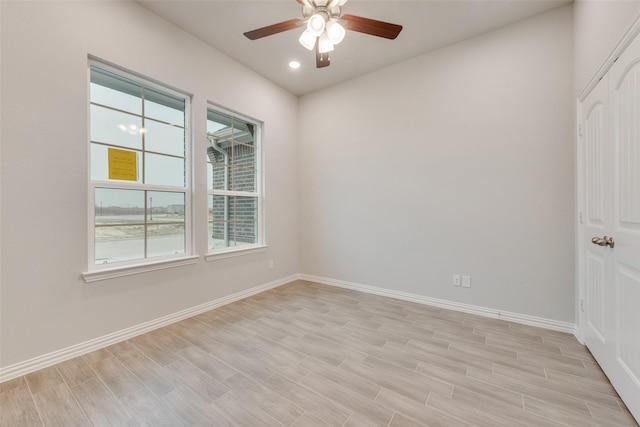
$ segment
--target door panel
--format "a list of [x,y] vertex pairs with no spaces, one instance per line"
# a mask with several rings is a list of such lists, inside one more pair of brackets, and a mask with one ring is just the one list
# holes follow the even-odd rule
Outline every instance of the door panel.
[[607,359],[609,335],[608,331],[613,325],[614,321],[606,303],[607,299],[606,291],[611,270],[611,256],[609,248],[597,246],[591,243],[592,237],[610,235],[609,225],[606,220],[611,217],[610,201],[612,196],[606,191],[610,181],[607,175],[607,165],[610,159],[611,144],[606,144],[610,139],[608,96],[608,77],[605,76],[583,103],[584,182],[585,218],[583,229],[583,239],[586,245],[582,251],[585,255],[583,279],[586,285],[584,294],[585,304],[585,325],[584,336],[585,342],[597,359]]
[[619,227],[640,232],[640,172],[637,167],[640,163],[640,109],[640,62],[636,62],[624,70],[620,75],[616,75],[617,68],[612,69],[612,73],[617,81],[613,92],[614,106],[613,110],[614,116],[614,133],[617,144],[617,153],[619,193],[618,220]]
[[610,72],[612,85],[610,94],[613,137],[616,155],[615,161],[616,179],[615,203],[614,222],[621,244],[621,250],[616,252],[618,257],[625,258],[631,256],[640,264],[640,253],[633,250],[639,248],[638,243],[640,236],[640,39],[637,39],[612,68]]
[[[583,134],[582,182],[585,220],[582,227],[581,290],[586,303],[583,326],[585,342],[636,420],[640,420],[640,38],[636,38],[582,104]],[[590,239],[605,236],[614,237],[614,247],[594,245]]]
[[615,368],[610,369],[612,382],[636,419],[640,419],[640,222],[640,38],[637,38],[619,58],[610,71],[610,89],[612,134],[615,153],[614,171],[616,183],[614,193],[615,200],[614,220],[616,244],[614,251],[615,256],[614,269],[615,285],[613,310],[617,313],[616,324]]
[[606,82],[601,81],[598,87],[586,101],[592,103],[587,113],[584,121],[585,125],[586,171],[586,217],[589,226],[602,229],[604,213],[603,188],[604,148],[605,130],[608,124],[606,117],[607,111],[605,106],[607,89]]
[[620,292],[620,331],[619,362],[624,370],[634,383],[640,388],[640,353],[638,345],[638,334],[640,334],[640,311],[638,305],[638,301],[640,301],[640,270],[622,264],[617,267],[618,273],[618,280]]
[[587,292],[586,299],[588,303],[586,314],[588,325],[590,329],[590,333],[589,340],[598,340],[600,344],[605,344],[604,301],[604,280],[605,270],[603,257],[590,251],[587,256]]

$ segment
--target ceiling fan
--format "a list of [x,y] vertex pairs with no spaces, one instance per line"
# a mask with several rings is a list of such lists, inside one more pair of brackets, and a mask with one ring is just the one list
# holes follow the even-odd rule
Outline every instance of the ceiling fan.
[[302,7],[303,19],[293,19],[243,33],[248,39],[254,40],[276,34],[306,25],[306,28],[298,40],[308,50],[316,49],[316,68],[322,68],[330,65],[329,52],[334,51],[334,46],[340,43],[345,35],[345,30],[349,30],[389,39],[395,39],[402,29],[401,25],[389,23],[352,15],[342,15],[342,7],[348,0],[296,0]]

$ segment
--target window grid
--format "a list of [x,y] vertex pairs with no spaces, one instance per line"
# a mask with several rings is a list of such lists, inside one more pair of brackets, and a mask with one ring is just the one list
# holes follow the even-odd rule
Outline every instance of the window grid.
[[261,178],[259,173],[260,155],[260,124],[224,111],[216,107],[209,107],[208,112],[208,124],[207,165],[209,169],[208,178],[208,217],[209,249],[212,253],[229,251],[253,247],[263,244],[262,227],[262,219]]
[[[136,181],[113,180],[107,176],[94,176],[94,153],[92,148],[92,167],[90,179],[90,246],[90,270],[103,268],[102,264],[116,262],[123,266],[179,257],[191,254],[191,210],[189,146],[189,97],[179,93],[113,68],[92,62],[90,66],[90,73],[102,73],[116,80],[120,79],[124,85],[140,87],[140,96],[135,98],[139,102],[140,114],[100,102],[94,102],[93,95],[94,86],[90,86],[90,105],[140,119],[140,147],[122,144],[117,140],[97,140],[93,138],[93,116],[90,125],[92,133],[90,139],[91,147],[113,148],[136,153]],[[151,123],[156,123],[175,129],[179,129],[182,155],[150,148],[147,139],[147,126]],[[159,99],[163,97],[176,101],[182,125],[155,117],[148,117],[147,106],[147,92]],[[181,182],[155,182],[148,172],[161,175],[165,172],[157,165],[152,165],[154,154],[159,160],[173,159],[181,161],[182,173]],[[107,207],[114,223],[106,223],[103,202],[98,205],[97,193],[124,191],[130,196],[121,200],[123,204],[116,209],[112,206]],[[107,245],[124,248],[114,250],[118,256],[99,259]],[[142,197],[135,197],[141,206],[123,208],[126,200],[131,201],[136,193]],[[138,244],[142,240],[142,251],[132,255],[133,247]],[[163,240],[173,240],[167,248]],[[102,241],[99,234],[111,236]],[[119,95],[118,89],[107,87]],[[158,205],[152,205],[154,195]],[[142,237],[137,235],[141,227]],[[157,104],[164,108],[168,105]]]
[[[182,129],[186,134],[186,128],[177,124],[146,117],[144,115],[144,87],[141,100],[143,113],[139,115],[135,114],[103,104],[92,102],[89,104],[114,111],[127,114],[141,119],[142,124],[142,128],[146,128],[146,121],[159,123],[174,127],[178,129]],[[138,149],[112,143],[94,140],[90,140],[92,144],[100,145],[134,151],[142,153],[148,153],[155,154],[177,158],[185,159],[184,154],[183,156],[146,149],[146,140],[144,132],[141,136],[142,149]]]

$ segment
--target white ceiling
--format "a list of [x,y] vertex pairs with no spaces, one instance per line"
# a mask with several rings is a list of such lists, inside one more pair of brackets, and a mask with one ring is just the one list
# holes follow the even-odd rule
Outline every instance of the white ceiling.
[[[349,0],[343,8],[343,14],[351,14],[402,25],[403,29],[397,39],[389,40],[349,31],[343,41],[331,54],[331,66],[320,69],[315,69],[315,54],[302,47],[297,41],[303,29],[296,29],[254,41],[243,36],[244,32],[294,18],[301,18],[301,6],[294,0],[136,0],[143,6],[296,95],[303,95],[419,55],[550,10],[568,4],[572,0],[399,0],[393,1],[371,0]],[[303,65],[297,70],[289,69],[288,62],[296,59]]]

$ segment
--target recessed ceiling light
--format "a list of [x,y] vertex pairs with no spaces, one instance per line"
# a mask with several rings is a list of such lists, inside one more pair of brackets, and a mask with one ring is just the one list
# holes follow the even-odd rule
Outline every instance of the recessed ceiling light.
[[288,64],[291,69],[296,69],[300,68],[301,65],[300,62],[296,61],[292,61]]

